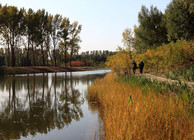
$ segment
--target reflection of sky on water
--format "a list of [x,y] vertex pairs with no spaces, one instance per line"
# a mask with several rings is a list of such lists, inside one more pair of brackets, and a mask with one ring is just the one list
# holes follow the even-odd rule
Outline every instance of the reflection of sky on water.
[[[85,94],[87,90],[89,84],[90,86],[94,79],[101,77],[106,73],[110,72],[110,70],[98,70],[94,71],[74,72],[59,73],[39,74],[20,75],[0,77],[0,118],[1,116],[5,117],[6,115],[14,119],[13,114],[14,116],[13,106],[17,106],[14,109],[21,113],[25,114],[26,113],[30,115],[31,108],[35,108],[38,102],[39,105],[43,101],[44,112],[42,113],[51,115],[52,123],[54,123],[51,128],[47,128],[46,123],[44,126],[44,132],[46,128],[48,129],[45,135],[38,132],[41,130],[36,130],[35,136],[31,136],[29,132],[27,138],[21,136],[21,139],[34,139],[36,140],[45,139],[49,140],[54,139],[74,139],[72,140],[81,139],[93,139],[95,131],[97,131],[99,124],[98,118],[98,114],[97,110],[90,110]],[[61,122],[64,114],[70,113],[71,120],[64,125],[60,130],[56,126],[54,119],[52,115],[59,117]],[[62,106],[65,102],[68,103],[69,110],[67,110]],[[8,114],[4,113],[5,109],[10,109]],[[3,132],[0,126],[0,139]],[[55,113],[48,114],[49,110]],[[40,118],[45,122],[44,118]],[[13,122],[17,122],[16,120],[12,120]],[[54,110],[55,107],[58,110]],[[0,121],[1,123],[3,124],[5,123]],[[77,114],[78,116],[73,116]]]

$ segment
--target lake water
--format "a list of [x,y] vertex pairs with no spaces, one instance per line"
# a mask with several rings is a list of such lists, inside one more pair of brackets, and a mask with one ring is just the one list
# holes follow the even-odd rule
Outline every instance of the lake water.
[[17,139],[26,140],[30,139],[35,140],[80,140],[95,139],[95,133],[99,131],[100,126],[102,123],[98,116],[98,111],[97,107],[88,103],[87,98],[87,90],[89,85],[97,78],[101,78],[105,76],[111,70],[98,70],[94,71],[73,72],[34,74],[25,75],[5,76],[0,76],[0,140],[9,139]]

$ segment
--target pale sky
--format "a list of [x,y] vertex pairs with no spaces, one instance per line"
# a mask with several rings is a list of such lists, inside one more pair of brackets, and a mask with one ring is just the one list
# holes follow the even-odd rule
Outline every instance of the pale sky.
[[35,11],[39,9],[44,9],[50,13],[54,15],[55,14],[60,14],[65,17],[69,17],[71,22],[78,21],[82,26],[82,31],[80,35],[82,42],[80,45],[81,47],[80,52],[94,50],[106,50],[115,51],[118,45],[122,46],[122,33],[124,29],[129,28],[133,29],[133,25],[138,25],[138,12],[140,12],[142,4],[148,8],[152,5],[156,7],[163,12],[166,8],[166,7],[172,0],[0,0],[0,3],[3,5],[7,4],[16,6],[20,8],[23,7],[26,9],[31,8]]

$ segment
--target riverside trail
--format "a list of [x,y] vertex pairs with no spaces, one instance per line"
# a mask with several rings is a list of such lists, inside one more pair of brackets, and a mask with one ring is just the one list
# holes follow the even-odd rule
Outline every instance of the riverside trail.
[[[151,79],[151,81],[155,80],[163,82],[174,83],[179,82],[178,80],[167,79],[167,78],[162,77],[154,75],[147,73],[142,74],[138,73],[135,75],[139,76],[143,76],[147,78]],[[193,89],[194,89],[194,82],[182,81],[181,82],[184,83],[189,84],[187,85]]]

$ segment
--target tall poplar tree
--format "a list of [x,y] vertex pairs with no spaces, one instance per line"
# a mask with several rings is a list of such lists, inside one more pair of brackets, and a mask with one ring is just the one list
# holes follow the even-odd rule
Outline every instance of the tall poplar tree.
[[72,25],[71,31],[70,34],[70,40],[69,44],[70,50],[70,67],[71,65],[72,56],[79,51],[80,47],[79,44],[81,41],[79,34],[80,34],[82,27],[82,26],[77,23],[79,22],[74,22]]
[[33,37],[35,30],[35,22],[36,22],[35,18],[35,14],[33,10],[31,9],[27,10],[29,11],[25,11],[24,17],[25,21],[25,29],[26,27],[25,31],[25,35],[27,40],[27,66],[31,65],[30,64],[29,56],[30,50],[30,46],[32,49],[32,43]]
[[24,9],[18,9],[17,7],[13,6],[7,6],[7,5],[1,8],[1,13],[3,13],[2,19],[3,23],[1,27],[7,34],[7,35],[2,37],[6,38],[4,39],[9,41],[9,45],[11,46],[11,50],[12,66],[13,68],[15,65],[15,50],[17,46],[19,40],[24,31]]
[[70,36],[70,30],[71,26],[69,18],[63,18],[61,25],[62,30],[61,35],[62,41],[60,43],[60,50],[63,52],[65,60],[65,67],[67,63],[68,50],[69,48],[70,38],[69,34]]
[[52,18],[52,25],[51,36],[53,47],[53,53],[54,61],[54,65],[57,66],[57,62],[56,49],[59,45],[59,43],[61,40],[61,28],[62,16],[58,14],[57,14],[53,17]]

